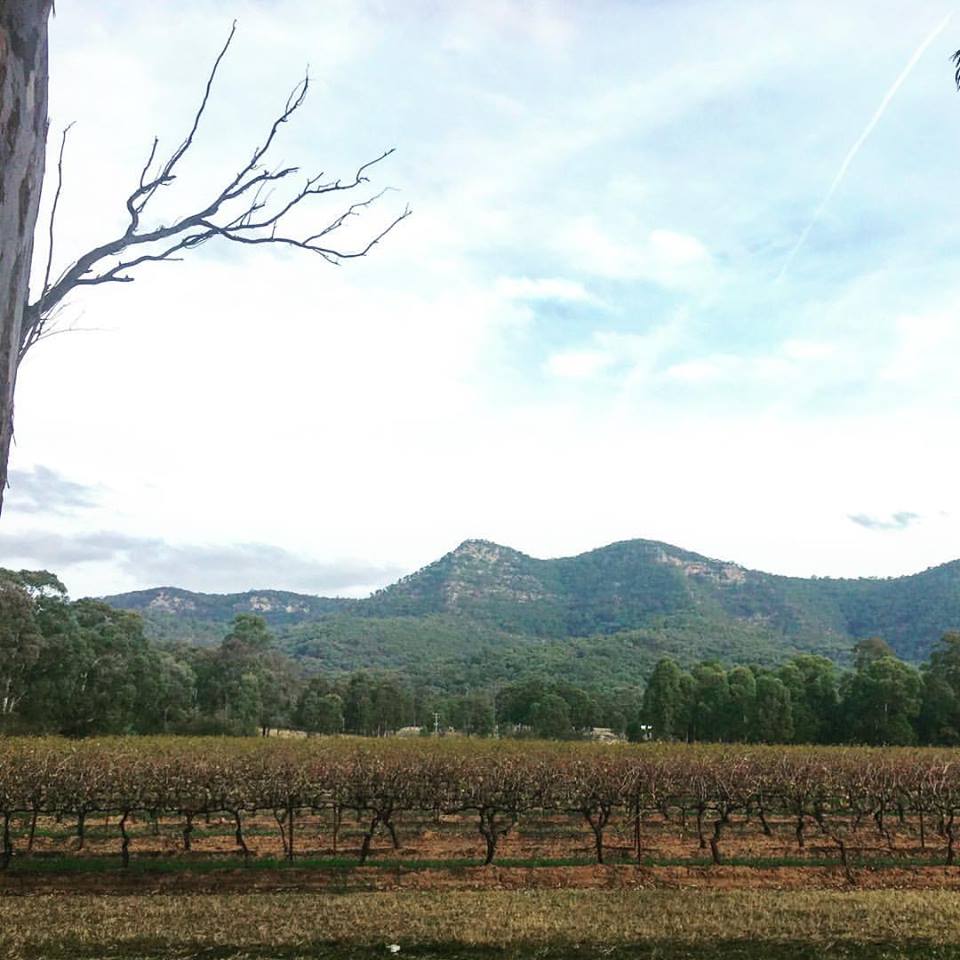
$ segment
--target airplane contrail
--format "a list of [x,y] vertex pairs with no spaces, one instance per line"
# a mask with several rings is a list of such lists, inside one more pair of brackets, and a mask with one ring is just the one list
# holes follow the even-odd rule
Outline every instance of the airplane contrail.
[[906,65],[886,93],[867,125],[847,153],[829,188],[794,246],[788,255],[776,279],[776,283],[782,280],[794,258],[804,244],[813,227],[818,223],[856,156],[880,120],[896,94],[928,47],[947,26],[953,16],[952,12],[945,17],[923,41],[913,53]]

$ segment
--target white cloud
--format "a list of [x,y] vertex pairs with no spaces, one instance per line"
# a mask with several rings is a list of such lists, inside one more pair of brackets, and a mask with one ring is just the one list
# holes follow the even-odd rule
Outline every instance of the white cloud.
[[42,529],[28,529],[16,535],[7,535],[0,540],[0,563],[55,569],[68,580],[73,572],[83,576],[83,568],[94,565],[98,574],[106,565],[118,568],[131,584],[174,585],[201,591],[239,592],[281,582],[288,588],[320,595],[363,596],[410,571],[395,566],[341,558],[321,562],[271,545],[251,543],[207,544],[172,543],[158,537],[141,537],[110,531],[97,531],[69,536]]
[[550,301],[594,304],[598,302],[580,282],[561,278],[499,277],[496,282],[495,287],[497,293],[507,299],[538,301]]
[[698,384],[715,382],[731,378],[739,364],[738,358],[730,356],[714,356],[709,358],[690,360],[671,365],[663,373],[664,379]]
[[956,379],[955,359],[960,349],[960,315],[955,309],[950,311],[937,311],[924,314],[914,313],[897,318],[894,323],[895,337],[890,354],[879,372],[880,379],[902,385],[954,383]]
[[609,351],[595,350],[572,350],[553,354],[546,360],[545,369],[549,375],[563,379],[580,380],[592,378],[615,363],[615,358]]
[[647,243],[650,253],[657,266],[670,270],[709,265],[710,256],[703,244],[695,237],[685,234],[663,229],[657,229],[650,232]]
[[668,321],[641,333],[626,333],[613,330],[595,330],[587,342],[550,353],[544,364],[544,370],[554,377],[577,380],[594,378],[605,372],[608,385],[615,388],[624,383],[632,383],[642,387],[649,384],[664,356],[682,342],[687,316],[681,312]]
[[591,217],[580,217],[567,224],[558,234],[555,245],[571,264],[580,270],[599,277],[622,280],[642,280],[668,288],[698,288],[707,283],[714,275],[713,261],[705,245],[697,237],[681,232],[662,228],[646,229],[637,224],[629,229],[624,227],[614,233]]
[[836,344],[822,341],[798,339],[789,339],[782,344],[782,353],[788,359],[800,361],[825,359],[835,355],[837,348]]

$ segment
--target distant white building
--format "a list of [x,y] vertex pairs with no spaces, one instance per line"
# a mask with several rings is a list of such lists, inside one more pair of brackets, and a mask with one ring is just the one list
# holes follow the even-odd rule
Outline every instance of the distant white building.
[[420,737],[422,732],[422,727],[417,725],[410,725],[399,728],[394,735],[400,737]]
[[625,738],[621,735],[617,734],[612,728],[596,727],[591,727],[587,733],[587,738],[593,741],[610,743],[617,742],[622,742]]

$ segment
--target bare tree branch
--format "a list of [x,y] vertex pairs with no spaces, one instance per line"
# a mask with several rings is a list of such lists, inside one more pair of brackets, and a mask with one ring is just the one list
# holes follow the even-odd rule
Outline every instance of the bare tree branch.
[[233,21],[228,37],[214,63],[207,80],[202,100],[194,118],[191,129],[180,145],[161,168],[157,176],[151,181],[144,183],[144,178],[152,163],[157,147],[158,141],[155,137],[151,152],[140,178],[140,186],[128,199],[127,206],[131,216],[131,222],[127,232],[132,235],[136,229],[140,215],[158,188],[175,180],[173,169],[192,144],[208,102],[214,80],[220,65],[231,44],[236,31],[236,21]]
[[105,329],[101,327],[78,326],[77,322],[82,319],[84,314],[82,310],[69,326],[60,326],[59,322],[62,314],[68,305],[61,302],[44,321],[42,328],[38,329],[37,333],[30,345],[45,340],[65,334],[79,332],[96,332]]
[[33,326],[29,339],[21,348],[18,362],[22,360],[28,349],[36,343],[61,333],[70,332],[75,327],[58,328],[57,324],[67,305],[61,302],[48,315],[43,318],[42,322]]
[[126,205],[130,218],[130,225],[127,230],[127,234],[132,234],[138,225],[140,209],[138,205],[138,199],[142,192],[146,190],[145,179],[153,162],[159,143],[159,138],[155,136],[153,140],[150,153],[140,175],[138,189],[127,198]]
[[44,276],[43,289],[44,294],[49,289],[54,249],[54,232],[57,209],[63,185],[63,163],[66,143],[68,134],[75,122],[71,122],[63,129],[57,164],[57,185],[50,213],[48,232],[48,256]]
[[[317,253],[332,263],[336,263],[342,260],[363,257],[402,221],[412,214],[408,206],[403,212],[361,248],[351,251],[320,246],[312,242],[338,226],[351,214],[349,210],[339,216],[336,224],[313,236],[302,240],[288,237],[276,236],[273,232],[264,236],[247,236],[240,231],[248,228],[240,226],[235,228],[219,227],[212,224],[207,224],[211,235],[215,234],[231,241],[247,244],[258,244],[271,243],[287,245]],[[365,207],[378,197],[373,197],[368,200],[352,205],[356,207]],[[252,227],[258,227],[262,224],[253,224]]]
[[[208,75],[203,96],[186,137],[152,176],[150,172],[157,155],[159,141],[155,137],[135,188],[125,201],[129,222],[121,235],[82,254],[51,284],[53,216],[51,222],[51,244],[43,290],[37,301],[26,308],[21,355],[43,335],[44,322],[67,295],[79,287],[134,280],[133,271],[145,263],[179,261],[183,254],[216,237],[248,245],[275,244],[311,251],[332,264],[364,256],[412,212],[407,207],[369,240],[354,248],[318,242],[330,237],[350,219],[369,209],[386,193],[386,189],[347,206],[331,218],[324,227],[301,238],[285,234],[283,227],[286,217],[307,199],[354,190],[369,182],[368,172],[394,152],[393,147],[361,165],[349,180],[324,180],[324,172],[306,178],[302,187],[276,206],[272,203],[275,191],[300,171],[296,166],[267,167],[264,161],[282,127],[303,104],[311,84],[308,73],[295,85],[264,139],[237,172],[204,207],[166,224],[143,230],[143,214],[158,190],[176,180],[176,167],[191,148],[208,105],[214,80],[237,30],[235,22]],[[59,183],[53,213],[60,193]],[[59,154],[62,168],[63,143]]]

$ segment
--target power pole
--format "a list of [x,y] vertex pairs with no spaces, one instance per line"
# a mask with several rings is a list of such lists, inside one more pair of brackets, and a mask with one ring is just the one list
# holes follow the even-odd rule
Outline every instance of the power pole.
[[436,710],[433,714],[434,722],[434,736],[439,738],[439,720],[440,714]]

